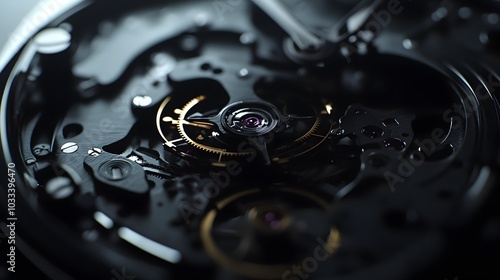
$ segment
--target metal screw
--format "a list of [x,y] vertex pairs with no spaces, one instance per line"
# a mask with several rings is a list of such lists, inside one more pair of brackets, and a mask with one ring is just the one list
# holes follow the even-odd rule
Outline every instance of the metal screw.
[[39,157],[43,157],[48,155],[51,153],[50,146],[51,145],[45,144],[38,144],[33,148],[33,152],[35,156]]
[[134,97],[132,102],[135,107],[139,107],[142,108],[147,107],[151,105],[153,101],[151,97],[149,96],[144,95],[141,95]]
[[77,144],[73,142],[69,142],[62,145],[61,150],[63,153],[70,154],[76,152],[79,148]]
[[71,45],[71,34],[67,31],[61,28],[48,28],[38,33],[35,37],[34,41],[37,47],[38,52],[45,54],[55,54],[60,53],[68,49]]
[[238,71],[238,77],[243,78],[245,78],[249,76],[249,70],[245,68],[244,68]]
[[74,187],[72,183],[71,179],[70,179],[66,177],[56,177],[47,182],[45,189],[48,194],[54,199],[60,200],[63,199],[67,198],[73,194],[74,192]]
[[88,155],[93,157],[97,157],[102,154],[102,149],[98,148],[92,148],[88,150]]

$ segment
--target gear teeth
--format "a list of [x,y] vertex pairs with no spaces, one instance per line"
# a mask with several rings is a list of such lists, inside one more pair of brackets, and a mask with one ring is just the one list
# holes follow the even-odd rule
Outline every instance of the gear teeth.
[[[251,154],[249,153],[239,153],[233,152],[219,151],[215,149],[210,149],[205,146],[201,145],[197,143],[187,136],[184,130],[181,125],[182,125],[181,118],[179,118],[179,122],[177,125],[177,129],[182,138],[191,145],[196,148],[205,152],[207,152],[213,154],[221,154],[221,153],[225,156],[245,156]],[[194,98],[190,101],[181,109],[181,114],[179,115],[186,115],[189,110],[198,103],[206,99],[206,97],[202,95],[201,96]]]
[[311,130],[306,133],[305,135],[298,139],[293,142],[297,143],[301,143],[305,141],[309,138],[311,137],[311,135],[317,131],[321,123],[321,119],[319,118],[317,118],[317,120],[314,125],[311,129]]
[[317,131],[321,124],[321,119],[317,118],[317,120],[312,128],[304,135],[298,139],[292,142],[291,144],[287,145],[277,148],[277,150],[281,151],[290,147],[294,144],[306,142],[305,141],[310,138],[313,133],[317,132]]
[[[200,150],[211,153],[218,154],[219,152],[212,150],[206,148],[200,145],[191,139],[191,138],[187,137],[185,132],[181,125],[182,125],[181,119],[179,117],[179,124],[177,124],[177,129],[182,138],[185,140],[191,145],[195,147]],[[184,115],[194,106],[206,98],[204,95],[194,98],[190,101],[181,109],[181,114],[179,115]]]
[[[224,156],[242,156],[249,155],[249,153],[242,153],[228,152],[210,148],[206,146],[199,144],[188,137],[182,125],[182,121],[185,121],[180,117],[187,115],[188,111],[192,109],[195,105],[207,98],[202,95],[191,100],[183,106],[179,115],[179,121],[177,127],[178,132],[183,139],[190,145],[194,147],[199,150],[212,154],[221,154]],[[317,131],[321,123],[321,119],[318,117],[312,128],[304,135],[289,145],[278,148],[278,150],[282,150],[287,148],[295,144],[304,142],[311,137],[311,135]]]
[[147,171],[146,170],[146,175],[149,176],[155,177],[156,178],[165,180],[166,179],[171,179],[166,176],[163,176],[159,174],[153,172]]

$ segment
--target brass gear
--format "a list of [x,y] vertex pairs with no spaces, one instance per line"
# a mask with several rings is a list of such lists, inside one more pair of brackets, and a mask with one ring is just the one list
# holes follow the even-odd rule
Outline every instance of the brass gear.
[[204,145],[198,143],[189,137],[184,128],[183,124],[187,122],[185,118],[188,112],[196,105],[200,102],[206,99],[206,96],[202,95],[194,98],[190,101],[182,108],[178,119],[177,128],[182,138],[186,140],[189,144],[199,149],[210,153],[219,154],[222,156],[243,156],[250,155],[250,153],[227,152],[227,149],[219,149]]
[[[178,149],[176,143],[182,140],[186,144],[200,151],[214,155],[218,155],[218,160],[215,164],[223,165],[225,157],[240,157],[251,156],[253,152],[243,152],[229,151],[224,148],[219,148],[201,143],[192,137],[192,133],[188,131],[186,126],[193,126],[201,129],[212,130],[212,135],[223,133],[212,123],[200,121],[191,121],[186,119],[191,110],[199,103],[207,100],[207,95],[200,95],[185,103],[180,109],[169,108],[169,112],[166,116],[162,114],[167,106],[173,99],[170,97],[166,98],[159,108],[157,116],[157,126],[161,136],[166,141],[166,145],[184,155],[188,155]],[[294,140],[274,148],[274,151],[280,153],[294,146],[300,145],[305,142],[313,136],[321,138],[318,143],[315,143],[313,147],[307,148],[307,151],[301,151],[297,154],[292,156],[278,157],[273,157],[273,161],[278,163],[287,161],[292,157],[299,156],[317,147],[327,139],[333,124],[325,124],[322,119],[321,115],[330,115],[330,112],[326,106],[326,110],[319,112],[315,110],[315,122],[310,126],[309,130]],[[175,126],[179,137],[176,139],[169,139],[163,132],[161,126],[162,121],[167,122],[171,122],[171,125]],[[327,130],[322,129],[318,134],[319,128],[325,125],[328,125]]]

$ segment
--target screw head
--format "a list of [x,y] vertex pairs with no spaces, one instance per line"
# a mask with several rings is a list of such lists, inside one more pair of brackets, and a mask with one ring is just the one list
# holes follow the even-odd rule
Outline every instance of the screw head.
[[56,177],[47,182],[45,189],[46,192],[54,199],[59,200],[67,198],[71,196],[74,192],[74,187],[72,182],[70,178],[64,177]]
[[98,148],[92,148],[88,150],[88,155],[93,157],[97,157],[102,154],[102,149]]
[[63,153],[70,154],[76,152],[79,148],[77,144],[73,142],[69,142],[62,145],[61,150]]
[[244,68],[242,68],[242,69],[238,71],[238,77],[243,78],[247,78],[249,75],[250,74],[248,69]]
[[35,37],[34,41],[37,47],[38,52],[45,54],[55,54],[60,53],[68,49],[71,45],[71,35],[68,31],[61,28],[48,28],[38,33]]
[[48,144],[37,144],[33,149],[33,154],[37,157],[44,157],[50,154],[51,152],[50,145]]
[[134,106],[139,108],[143,108],[147,107],[151,105],[153,101],[151,97],[150,96],[142,95],[138,95],[140,96],[135,96],[132,101],[132,102]]

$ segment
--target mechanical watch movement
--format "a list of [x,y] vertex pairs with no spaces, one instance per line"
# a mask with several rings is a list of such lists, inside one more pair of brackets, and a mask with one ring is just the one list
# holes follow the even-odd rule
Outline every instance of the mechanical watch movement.
[[[444,1],[248,0],[198,0],[138,1],[47,1],[54,12],[46,24],[32,25],[26,40],[13,42],[0,55],[2,97],[0,112],[2,179],[1,183],[2,231],[8,237],[15,223],[15,246],[6,245],[7,252],[25,256],[48,279],[338,279],[498,279],[493,264],[499,260],[500,218],[498,214],[499,110],[497,99],[500,85],[499,68],[500,10],[499,1]],[[16,277],[5,262],[0,265],[6,277]]]

